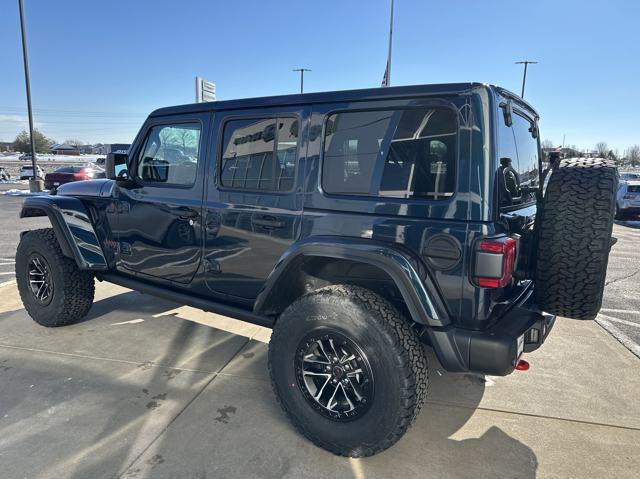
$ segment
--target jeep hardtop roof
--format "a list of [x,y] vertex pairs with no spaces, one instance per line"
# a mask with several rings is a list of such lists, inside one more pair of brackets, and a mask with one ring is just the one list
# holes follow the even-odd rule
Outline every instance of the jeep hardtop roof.
[[483,88],[493,89],[505,96],[512,98],[537,116],[536,110],[516,94],[497,86],[478,82],[461,83],[429,84],[391,87],[348,90],[272,96],[188,104],[161,108],[154,111],[149,115],[152,117],[199,112],[286,106],[306,104],[331,103],[335,102],[376,100],[390,98],[459,94],[469,91],[474,88]]

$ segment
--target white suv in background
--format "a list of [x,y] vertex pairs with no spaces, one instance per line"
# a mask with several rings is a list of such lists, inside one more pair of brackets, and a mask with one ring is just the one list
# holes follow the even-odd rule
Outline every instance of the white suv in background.
[[[20,178],[21,180],[28,179],[32,178],[33,174],[33,169],[32,165],[25,165],[20,168]],[[44,176],[43,170],[39,167],[41,166],[36,166],[36,174],[38,178],[43,178]]]

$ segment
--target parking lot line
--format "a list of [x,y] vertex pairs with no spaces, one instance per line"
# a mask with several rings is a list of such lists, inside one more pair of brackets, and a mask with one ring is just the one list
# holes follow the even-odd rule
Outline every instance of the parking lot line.
[[636,314],[640,314],[640,311],[636,310],[617,309],[601,308],[600,312],[609,313],[617,313]]
[[635,355],[640,359],[640,346],[636,343],[623,332],[614,325],[614,324],[603,317],[601,317],[605,315],[598,315],[595,321],[613,336],[622,344],[628,349]]
[[605,318],[610,321],[612,321],[630,326],[636,327],[640,328],[640,323],[637,323],[630,321],[609,316],[602,314],[600,316]]

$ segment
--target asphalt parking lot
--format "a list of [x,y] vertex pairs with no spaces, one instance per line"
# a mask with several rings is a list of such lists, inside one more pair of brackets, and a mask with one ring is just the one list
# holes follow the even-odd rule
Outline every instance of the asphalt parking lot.
[[[640,466],[640,374],[640,360],[631,351],[640,338],[640,300],[637,293],[640,230],[616,224],[614,234],[619,240],[612,250],[600,324],[618,335],[616,340],[596,323],[560,319],[542,349],[527,356],[533,368],[503,378],[444,373],[431,357],[429,401],[415,425],[396,446],[375,457],[360,460],[339,458],[317,448],[297,434],[279,409],[269,386],[266,364],[268,330],[154,298],[111,285],[98,283],[96,301],[86,321],[60,329],[39,328],[24,312],[13,283],[0,288],[0,477],[82,478],[329,477],[371,478],[376,477],[636,477]],[[47,226],[46,219],[17,220],[21,198],[0,196],[0,273],[0,283],[11,282],[15,249],[21,229]]]

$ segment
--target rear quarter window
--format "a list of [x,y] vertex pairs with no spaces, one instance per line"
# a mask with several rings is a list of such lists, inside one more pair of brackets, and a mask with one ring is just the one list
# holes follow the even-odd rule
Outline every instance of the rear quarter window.
[[331,194],[438,200],[447,199],[454,194],[456,173],[457,123],[454,111],[444,108],[421,108],[419,109],[384,110],[336,113],[326,119],[322,173],[322,185],[325,192]]

